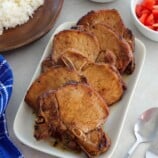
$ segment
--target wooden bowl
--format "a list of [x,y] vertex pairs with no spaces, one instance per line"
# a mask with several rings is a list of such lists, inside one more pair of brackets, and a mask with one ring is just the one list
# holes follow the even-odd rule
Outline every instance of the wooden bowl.
[[61,10],[63,4],[63,0],[45,0],[45,1],[44,5],[38,8],[33,15],[33,18],[32,18],[26,23],[15,28],[4,31],[2,35],[0,35],[0,52],[3,52],[15,49],[21,47],[30,43],[38,39],[47,33],[53,26]]

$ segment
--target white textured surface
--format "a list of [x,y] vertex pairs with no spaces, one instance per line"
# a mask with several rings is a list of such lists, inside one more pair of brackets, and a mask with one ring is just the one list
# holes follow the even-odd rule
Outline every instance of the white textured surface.
[[[117,147],[112,158],[126,158],[127,151],[128,151],[135,141],[135,138],[133,134],[133,130],[134,124],[141,113],[149,107],[158,106],[158,51],[158,43],[152,41],[146,38],[138,31],[133,22],[130,13],[130,0],[118,0],[114,2],[108,3],[96,3],[86,0],[65,0],[60,16],[58,18],[54,27],[49,34],[46,35],[41,39],[37,41],[32,44],[16,50],[8,52],[3,54],[12,66],[14,73],[15,80],[13,94],[7,110],[7,115],[10,134],[14,142],[24,154],[26,158],[51,158],[53,157],[34,150],[20,143],[15,136],[13,132],[13,124],[16,113],[20,103],[31,79],[38,64],[48,41],[55,28],[64,22],[69,21],[75,21],[83,15],[89,11],[93,9],[98,9],[115,8],[119,10],[124,21],[127,26],[132,30],[136,37],[140,39],[145,45],[147,49],[145,64],[138,84],[134,95],[131,102],[123,130]],[[149,144],[148,143],[139,145],[139,146],[133,155],[133,158],[144,158],[145,154],[145,150],[148,148]]]

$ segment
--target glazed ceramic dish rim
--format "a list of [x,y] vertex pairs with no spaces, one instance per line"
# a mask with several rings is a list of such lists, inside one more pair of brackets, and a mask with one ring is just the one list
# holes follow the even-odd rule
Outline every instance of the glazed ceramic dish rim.
[[[145,57],[146,50],[144,45],[140,40],[136,39],[135,38],[136,46],[136,53],[135,51],[136,59],[136,68],[133,74],[129,76],[125,76],[124,78],[128,88],[125,93],[125,94],[121,100],[110,108],[110,115],[104,127],[106,132],[107,132],[111,139],[112,143],[112,145],[110,149],[105,153],[104,153],[100,156],[101,158],[106,156],[106,157],[110,158],[115,150],[122,130],[131,100],[139,78],[143,65]],[[24,102],[24,98],[23,98],[16,115],[14,122],[14,131],[17,138],[24,144],[32,148],[43,152],[52,155],[63,158],[71,158],[75,157],[77,158],[84,157],[82,153],[81,154],[77,154],[72,152],[59,149],[54,147],[50,145],[50,143],[43,141],[38,141],[33,137],[34,125],[34,120],[35,118],[32,112],[32,109]],[[41,64],[44,59],[51,53],[52,43],[53,38],[56,33],[60,31],[65,29],[69,29],[71,26],[75,25],[75,22],[66,22],[58,27],[54,33],[49,41],[47,46],[41,59],[30,84],[28,87],[29,88],[31,84],[39,75],[41,71]],[[116,113],[123,113],[120,115],[116,115]],[[116,128],[113,131],[112,128]],[[27,118],[27,123],[26,121]]]

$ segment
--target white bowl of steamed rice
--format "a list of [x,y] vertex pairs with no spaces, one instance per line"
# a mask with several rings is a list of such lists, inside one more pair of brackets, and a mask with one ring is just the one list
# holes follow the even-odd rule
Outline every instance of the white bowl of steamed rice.
[[33,14],[34,14],[35,10],[44,4],[44,0],[0,0],[0,35],[2,35],[4,31],[10,28],[15,28],[17,26],[21,25],[25,23],[31,18],[32,18]]

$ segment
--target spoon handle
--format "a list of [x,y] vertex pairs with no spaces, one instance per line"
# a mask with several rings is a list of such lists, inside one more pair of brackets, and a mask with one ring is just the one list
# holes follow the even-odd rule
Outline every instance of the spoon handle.
[[133,153],[138,145],[142,142],[138,140],[136,140],[136,141],[128,152],[128,154],[127,158],[130,158]]

